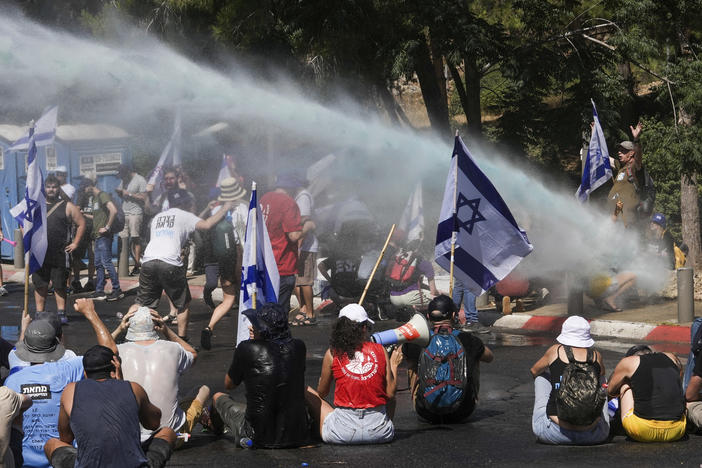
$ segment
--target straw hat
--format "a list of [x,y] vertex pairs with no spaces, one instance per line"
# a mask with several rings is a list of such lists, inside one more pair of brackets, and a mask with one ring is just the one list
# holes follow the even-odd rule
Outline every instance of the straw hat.
[[582,317],[578,316],[570,316],[563,324],[561,334],[555,339],[562,344],[568,346],[583,348],[588,348],[593,346],[595,342],[590,335],[590,325],[588,321]]
[[246,190],[242,188],[236,179],[232,177],[223,179],[220,185],[221,193],[217,200],[222,202],[233,201],[245,197],[246,193]]

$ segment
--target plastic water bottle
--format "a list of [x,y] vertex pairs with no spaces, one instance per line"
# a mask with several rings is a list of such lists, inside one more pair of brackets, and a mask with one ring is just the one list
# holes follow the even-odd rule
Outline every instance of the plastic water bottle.
[[120,312],[117,312],[116,314],[116,318],[120,320],[123,318],[124,314]]
[[614,417],[615,414],[619,406],[619,400],[618,398],[614,398],[608,402],[608,411],[610,418]]
[[239,441],[240,447],[245,449],[248,448],[252,448],[253,444],[253,442],[250,438],[246,437],[242,437]]

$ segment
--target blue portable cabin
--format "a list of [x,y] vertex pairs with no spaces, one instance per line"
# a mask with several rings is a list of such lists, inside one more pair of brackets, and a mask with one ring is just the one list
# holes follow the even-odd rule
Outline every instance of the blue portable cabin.
[[[97,186],[110,194],[115,202],[119,203],[120,199],[114,191],[119,183],[117,172],[120,163],[131,162],[130,136],[122,129],[114,126],[101,124],[58,125],[54,144],[38,148],[37,157],[44,178],[59,166],[67,166],[67,181],[77,188],[83,178],[88,177],[97,180]],[[24,194],[26,179],[26,151],[7,151],[10,145],[26,133],[28,128],[14,125],[0,125],[0,181],[3,187],[1,216],[3,233],[11,238],[18,225],[9,213],[9,209],[17,204]],[[3,260],[13,260],[15,250],[7,243],[3,242],[0,250]]]

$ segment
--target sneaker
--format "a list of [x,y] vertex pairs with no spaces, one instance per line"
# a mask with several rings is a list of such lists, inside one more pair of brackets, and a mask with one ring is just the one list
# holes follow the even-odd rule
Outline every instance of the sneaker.
[[89,297],[90,299],[97,300],[105,300],[107,296],[106,295],[104,291],[94,291]]
[[71,282],[71,288],[74,294],[78,294],[79,293],[84,292],[83,288],[80,282],[80,281],[75,280]]
[[69,321],[65,313],[66,312],[58,312],[58,316],[61,324],[64,325],[68,324]]
[[467,322],[461,329],[462,331],[480,334],[490,333],[491,330],[490,327],[487,327],[478,322]]
[[212,349],[211,348],[211,341],[212,333],[211,328],[207,327],[202,330],[201,335],[200,343],[203,349],[208,350]]
[[129,276],[135,276],[139,275],[140,271],[140,267],[138,266],[134,266],[134,267],[130,273],[129,272]]
[[106,296],[106,301],[110,302],[119,300],[123,299],[125,295],[124,294],[121,290],[122,289],[113,289],[110,294]]
[[93,282],[89,280],[82,289],[83,292],[88,292],[95,291],[95,287]]
[[4,296],[8,294],[9,294],[9,292],[4,286],[0,286],[0,296]]

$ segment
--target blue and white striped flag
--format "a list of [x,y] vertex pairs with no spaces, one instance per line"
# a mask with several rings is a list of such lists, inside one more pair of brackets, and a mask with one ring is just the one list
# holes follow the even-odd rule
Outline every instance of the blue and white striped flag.
[[509,274],[533,249],[525,233],[517,224],[507,206],[493,185],[475,163],[460,137],[456,135],[451,167],[448,176],[439,220],[435,250],[435,261],[445,270],[450,271],[452,239],[455,235],[454,277],[459,280],[474,294],[479,295]]
[[28,265],[30,275],[40,269],[44,261],[47,248],[46,211],[46,203],[43,182],[43,177],[36,158],[37,148],[34,138],[34,126],[30,126],[28,135],[27,176],[25,192],[25,198],[10,210],[11,215],[15,218],[23,229],[23,239],[25,255],[28,253]]
[[598,116],[595,104],[592,99],[593,115],[594,124],[588,149],[587,157],[584,162],[581,184],[576,193],[576,197],[583,203],[587,201],[592,192],[612,178],[612,171],[609,160],[609,154],[602,128]]
[[253,182],[243,251],[237,339],[237,345],[243,341],[249,339],[249,320],[241,312],[253,308],[253,292],[256,291],[256,299],[257,303],[277,302],[279,290],[279,274],[269,237],[257,200],[256,183]]
[[[34,126],[34,142],[37,148],[51,145],[54,141],[56,132],[57,120],[58,106],[54,106],[47,110],[36,122]],[[19,151],[28,150],[29,146],[28,144],[30,137],[28,133],[12,144],[7,150],[8,152],[13,151]]]
[[397,227],[398,230],[405,234],[406,240],[408,242],[416,240],[422,240],[424,236],[424,222],[423,209],[422,186],[421,182],[418,182],[406,205]]

